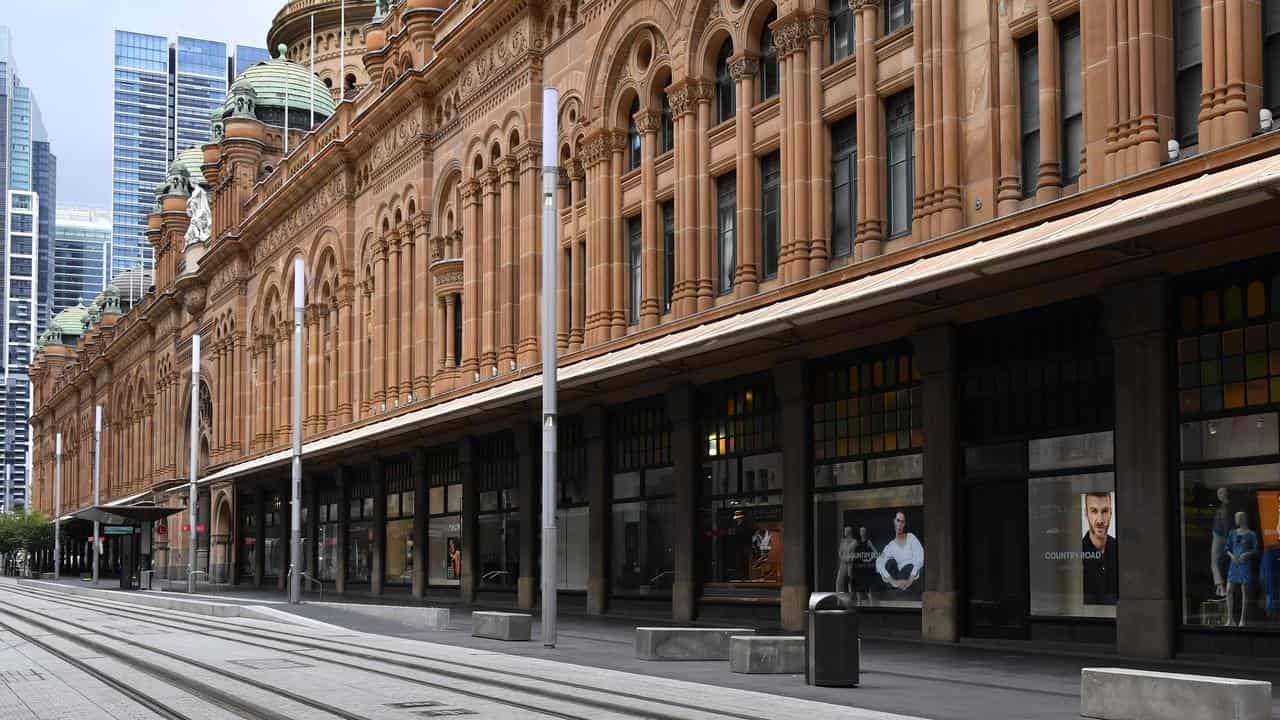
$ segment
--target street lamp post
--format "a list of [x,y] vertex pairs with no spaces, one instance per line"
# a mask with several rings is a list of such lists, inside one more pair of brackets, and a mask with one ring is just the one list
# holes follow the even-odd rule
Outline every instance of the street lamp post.
[[[95,405],[93,460],[93,502],[95,507],[100,504],[100,461],[102,410],[102,405]],[[92,577],[93,583],[96,587],[99,579],[100,539],[101,526],[99,521],[95,520],[93,524],[92,556],[93,560]]]
[[61,469],[63,448],[62,447],[62,433],[58,432],[55,437],[55,511],[54,534],[54,552],[53,563],[55,580],[60,577],[60,553],[61,549],[60,536],[61,508]]
[[294,270],[294,324],[293,329],[291,387],[292,443],[292,463],[290,525],[290,563],[288,597],[290,604],[299,604],[301,600],[302,547],[301,522],[301,498],[302,392],[304,312],[304,270],[303,259],[295,257]]
[[542,298],[541,337],[543,408],[542,429],[542,569],[541,588],[543,645],[554,648],[557,638],[557,535],[556,520],[557,480],[556,476],[557,438],[557,377],[556,314],[558,245],[557,241],[556,194],[559,170],[557,164],[558,110],[558,89],[544,87],[542,103],[543,208],[542,213]]
[[192,338],[192,350],[190,418],[189,479],[188,506],[189,529],[188,542],[188,593],[194,594],[196,589],[195,573],[198,536],[197,531],[198,510],[197,489],[198,438],[199,430],[199,400],[200,334],[195,334]]

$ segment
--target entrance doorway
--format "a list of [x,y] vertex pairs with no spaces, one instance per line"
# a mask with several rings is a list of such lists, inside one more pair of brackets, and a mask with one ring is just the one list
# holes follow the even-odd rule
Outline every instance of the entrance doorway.
[[985,638],[1027,639],[1029,626],[1026,480],[1020,478],[975,483],[966,487],[964,499],[965,549],[961,556],[966,557],[968,590],[967,627],[969,636]]

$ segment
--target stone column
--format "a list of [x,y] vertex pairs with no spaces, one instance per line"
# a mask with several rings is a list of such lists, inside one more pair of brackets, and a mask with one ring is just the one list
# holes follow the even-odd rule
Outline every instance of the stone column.
[[373,266],[374,285],[371,300],[373,311],[372,323],[368,331],[372,334],[372,347],[369,372],[371,390],[369,400],[371,405],[370,411],[376,413],[387,398],[386,390],[387,380],[385,372],[386,362],[386,336],[387,330],[386,311],[387,279],[387,238],[380,238],[376,243]]
[[[758,218],[759,214],[758,171],[754,148],[755,131],[751,111],[756,99],[756,76],[759,66],[758,57],[740,54],[730,60],[730,72],[737,84],[736,135],[738,144],[736,169],[737,191],[737,225],[736,232],[737,254],[734,276],[734,294],[738,297],[750,296],[757,291],[759,273],[758,260],[760,234]],[[716,288],[722,293],[725,288]]]
[[482,306],[478,309],[481,319],[480,336],[481,340],[480,379],[485,380],[496,374],[497,354],[495,333],[498,309],[498,296],[497,292],[499,239],[498,234],[499,188],[499,174],[497,168],[491,167],[486,170],[483,178],[484,186],[482,218],[484,243],[480,248],[480,276],[482,280]]
[[468,435],[458,441],[459,479],[463,488],[463,504],[461,516],[463,543],[461,558],[460,601],[466,604],[475,604],[479,584],[477,547],[478,539],[478,507],[479,497],[478,488],[473,472],[473,456],[474,440]]
[[305,502],[308,509],[307,520],[304,530],[304,563],[305,571],[309,576],[318,580],[319,552],[319,512],[321,488],[321,477],[313,474],[303,474],[303,487],[305,491],[309,480],[310,494],[304,492]]
[[514,157],[509,154],[500,163],[498,218],[497,278],[496,299],[497,305],[495,309],[498,327],[497,338],[498,347],[497,362],[499,372],[505,373],[514,369],[516,336],[516,303],[519,299],[514,292],[517,259],[516,250],[517,236],[513,224],[517,221],[513,206],[517,199],[518,166]]
[[[513,201],[513,211],[519,218],[516,225],[518,255],[516,260],[518,297],[512,300],[517,305],[518,334],[517,361],[519,366],[526,367],[539,363],[541,256],[543,252],[558,252],[549,242],[541,239],[541,173],[542,149],[540,143],[529,141],[523,145],[519,156],[520,182],[517,196]],[[570,281],[566,274],[557,279],[562,285]],[[555,147],[546,149],[554,157]],[[568,330],[567,322],[560,330]]]
[[535,433],[540,433],[540,425],[536,424],[529,426],[519,426],[514,432],[517,462],[518,518],[522,536],[519,551],[519,573],[517,581],[517,606],[522,609],[533,609],[539,597],[538,550],[541,530],[539,500],[541,485],[539,475],[540,462]]
[[564,283],[569,300],[568,321],[565,326],[567,333],[567,347],[570,353],[581,349],[584,337],[584,321],[586,302],[586,288],[585,247],[579,240],[578,204],[582,199],[581,192],[587,180],[581,159],[570,162],[569,166],[571,211],[572,218],[571,227],[573,231],[569,239],[570,267]]
[[802,360],[792,360],[775,366],[773,376],[780,407],[781,444],[783,451],[783,518],[787,536],[793,540],[784,544],[781,620],[784,630],[803,631],[805,623],[805,615],[811,585],[810,574],[811,563],[807,551],[812,533],[809,489],[812,475],[810,467],[811,431],[807,400],[808,379],[805,364]]
[[710,174],[710,145],[707,138],[713,123],[713,103],[715,96],[714,86],[709,82],[696,82],[690,85],[691,92],[696,92],[697,114],[696,128],[689,142],[690,148],[696,148],[697,160],[695,173],[698,185],[697,196],[697,239],[695,245],[697,256],[697,281],[696,310],[700,311],[713,308],[715,297],[715,286],[716,208],[715,185]]
[[611,518],[610,491],[611,485],[606,458],[606,417],[601,406],[591,406],[583,412],[583,439],[586,445],[586,469],[588,486],[589,520],[589,572],[587,588],[587,610],[589,614],[600,615],[607,612],[610,580]]
[[352,334],[352,310],[354,302],[354,287],[348,283],[339,288],[337,305],[338,329],[337,342],[338,384],[337,393],[339,422],[345,425],[353,421],[353,397],[352,388],[354,380],[353,359],[355,344]]
[[1049,8],[1050,0],[1037,0],[1037,45],[1039,64],[1040,162],[1036,193],[1037,203],[1057,199],[1061,190],[1060,138],[1059,133],[1060,119],[1058,91],[1059,75],[1057,29]]
[[1177,506],[1169,480],[1171,408],[1168,364],[1171,294],[1167,278],[1154,278],[1107,290],[1103,296],[1106,327],[1113,342],[1115,363],[1115,489],[1119,502],[1140,503],[1143,510],[1125,526],[1126,551],[1120,562],[1119,597],[1116,620],[1116,649],[1119,655],[1155,658],[1171,658],[1175,650],[1175,578]]
[[374,595],[382,595],[385,577],[386,535],[386,501],[385,464],[381,458],[376,457],[369,462],[369,472],[374,502],[374,508],[372,524],[373,535],[372,542],[372,554],[370,574],[370,592]]
[[469,223],[463,223],[467,235],[463,243],[463,348],[458,349],[461,359],[461,369],[465,378],[461,383],[470,384],[479,368],[479,352],[478,343],[480,327],[480,318],[479,314],[482,277],[481,267],[482,221],[481,185],[478,178],[462,183],[462,195],[465,214],[470,218]]
[[673,120],[674,142],[675,196],[674,206],[675,218],[675,273],[672,302],[672,311],[676,318],[695,312],[697,299],[697,168],[698,146],[696,103],[690,80],[686,79],[671,84],[667,89]]
[[611,188],[609,211],[610,238],[609,243],[610,262],[608,268],[610,279],[610,293],[606,306],[608,310],[608,330],[605,339],[613,339],[625,336],[627,323],[626,312],[627,265],[628,261],[626,249],[627,239],[622,214],[622,199],[621,178],[626,168],[627,137],[625,132],[616,131],[609,134],[612,161],[607,180]]
[[340,595],[346,592],[347,587],[348,555],[348,547],[350,523],[350,489],[348,479],[348,474],[344,466],[340,465],[335,469],[335,481],[339,497],[336,564],[335,575],[335,590]]
[[912,338],[914,361],[922,377],[924,447],[923,454],[924,475],[923,479],[924,521],[932,537],[944,540],[931,543],[926,549],[926,581],[922,599],[922,635],[927,641],[952,642],[959,640],[961,621],[958,596],[959,556],[957,551],[958,479],[962,462],[958,443],[957,352],[956,330],[949,325],[927,329]]
[[827,271],[830,253],[830,237],[828,223],[831,216],[830,204],[831,192],[828,177],[830,170],[830,139],[826,124],[822,119],[821,110],[824,90],[821,75],[825,60],[824,43],[829,29],[828,20],[820,15],[811,15],[804,19],[808,45],[808,70],[806,79],[808,83],[808,111],[807,124],[809,159],[808,167],[810,215],[809,274],[814,275]]
[[314,303],[307,306],[305,310],[304,340],[305,370],[305,388],[306,386],[304,432],[311,433],[318,432],[321,426],[319,401],[320,379],[319,367],[323,338],[319,330],[319,305]]
[[427,454],[424,448],[418,447],[413,450],[411,457],[414,494],[412,539],[413,545],[412,596],[420,601],[426,595],[428,571],[428,548],[427,541],[428,509]]
[[384,306],[384,354],[385,392],[383,400],[388,410],[399,405],[405,394],[400,385],[401,375],[400,370],[403,351],[402,330],[400,307],[402,302],[401,288],[402,238],[397,227],[392,229],[386,240],[387,252],[385,283],[382,295]]
[[697,593],[696,494],[700,479],[701,463],[697,433],[696,399],[693,385],[678,385],[666,393],[668,415],[671,425],[673,480],[675,486],[674,509],[674,578],[672,592],[672,620],[688,622],[695,618]]
[[427,212],[421,212],[413,220],[413,231],[412,258],[413,264],[411,305],[408,312],[413,328],[411,387],[416,399],[424,399],[430,395],[431,357],[432,350],[431,333],[433,317],[421,307],[431,303],[433,297],[430,292],[431,282],[429,267],[430,252],[427,231]]
[[641,168],[642,200],[641,215],[642,221],[641,284],[640,312],[639,323],[641,328],[653,327],[658,324],[662,309],[660,300],[661,254],[659,247],[662,232],[661,221],[656,200],[657,190],[656,168],[657,146],[657,135],[661,122],[661,114],[651,110],[643,110],[635,116],[636,127],[642,138],[642,159]]
[[456,311],[457,293],[447,293],[444,298],[445,328],[444,349],[444,361],[446,370],[454,368],[457,360],[459,349],[455,346],[456,328]]
[[857,41],[856,52],[860,93],[857,111],[857,182],[858,218],[853,259],[859,261],[879,256],[883,250],[885,199],[882,189],[885,158],[882,137],[882,107],[876,82],[878,77],[878,61],[874,47],[881,27],[879,0],[855,0]]
[[260,336],[254,350],[254,361],[256,368],[255,384],[257,391],[254,395],[253,404],[255,408],[255,430],[252,443],[260,449],[268,446],[267,411],[270,400],[270,395],[267,374],[267,357],[265,349],[265,336]]
[[396,356],[398,392],[397,398],[400,403],[405,403],[412,392],[413,368],[415,341],[413,330],[413,317],[415,286],[413,279],[413,259],[414,249],[412,224],[406,222],[399,227],[397,236],[399,247],[397,306],[397,341],[392,352]]
[[995,183],[996,216],[1004,216],[1017,211],[1021,200],[1020,168],[1018,163],[1020,118],[1019,112],[1018,55],[1017,43],[1013,39],[1009,24],[1012,12],[1010,7],[1001,5],[996,23],[998,31],[996,76],[998,101],[997,128],[992,134],[992,141],[998,148],[999,173]]
[[291,492],[290,479],[282,478],[275,484],[280,498],[279,521],[280,533],[279,544],[282,549],[280,565],[277,570],[276,590],[285,591],[288,586],[288,574],[291,555],[290,548],[291,526]]

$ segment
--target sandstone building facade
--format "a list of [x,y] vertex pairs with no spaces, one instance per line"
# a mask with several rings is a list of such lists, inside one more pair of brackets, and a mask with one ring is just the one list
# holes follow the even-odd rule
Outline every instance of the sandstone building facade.
[[[148,230],[157,255],[152,289],[126,308],[114,289],[77,324],[61,322],[34,363],[35,506],[54,512],[54,434],[63,433],[61,512],[91,505],[92,408],[103,405],[103,503],[185,503],[191,336],[201,335],[199,508],[146,530],[140,547],[158,569],[185,565],[185,522],[199,527],[198,561],[218,582],[284,587],[287,569],[292,260],[305,260],[304,571],[341,591],[532,607],[536,602],[540,253],[555,252],[563,421],[560,431],[561,604],[581,610],[800,625],[809,591],[856,591],[872,625],[945,641],[972,636],[1073,643],[1151,657],[1186,652],[1272,653],[1280,596],[1264,580],[1280,576],[1280,248],[1275,239],[1280,167],[1271,111],[1280,104],[1280,3],[1238,0],[414,0],[365,7],[350,50],[333,55],[336,0],[289,3],[269,34],[295,62],[310,56],[302,20],[315,11],[325,39],[319,78],[287,59],[272,60],[233,87],[211,143],[176,160]],[[540,238],[540,170],[553,157],[561,169],[556,247]],[[208,242],[186,243],[188,197],[198,185],[210,194],[214,228]],[[539,145],[542,87],[560,89],[558,146]],[[1244,582],[1221,548],[1252,531],[1261,549]],[[310,129],[302,123],[313,88],[332,97]],[[68,563],[83,559],[85,529],[72,524]]]

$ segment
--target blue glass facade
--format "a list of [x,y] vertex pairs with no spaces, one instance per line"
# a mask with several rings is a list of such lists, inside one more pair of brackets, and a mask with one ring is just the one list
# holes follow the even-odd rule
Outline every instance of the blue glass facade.
[[153,267],[152,253],[145,237],[146,217],[154,207],[154,188],[164,180],[169,164],[179,151],[210,141],[210,115],[224,104],[233,69],[239,68],[241,55],[253,61],[266,55],[266,50],[236,46],[236,57],[229,57],[227,44],[182,36],[172,43],[165,37],[117,30],[115,37],[113,148],[113,233],[109,264],[111,276],[136,266]]
[[52,251],[56,270],[53,285],[53,310],[55,314],[66,308],[80,304],[89,305],[107,284],[107,260],[112,237],[111,212],[96,209],[59,207],[57,211],[57,229]]
[[266,49],[240,45],[235,46],[234,69],[234,76],[238,77],[241,74],[251,65],[269,60],[271,56]]

